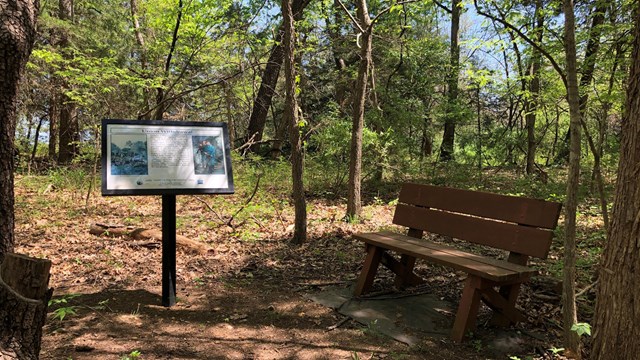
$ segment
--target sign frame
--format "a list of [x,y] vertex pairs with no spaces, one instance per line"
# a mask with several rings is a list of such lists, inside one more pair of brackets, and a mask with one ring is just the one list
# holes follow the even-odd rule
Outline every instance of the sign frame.
[[[234,189],[229,135],[226,123],[216,122],[171,121],[161,120],[139,120],[103,119],[101,131],[102,138],[101,145],[101,158],[102,196],[172,195],[217,194],[234,194]],[[143,175],[114,174],[110,150],[112,144],[109,130],[114,130],[119,128],[126,130],[139,130],[142,135],[145,130],[150,133],[167,133],[162,136],[171,136],[172,132],[186,136],[191,136],[190,143],[191,148],[195,148],[193,142],[198,138],[206,138],[201,134],[217,129],[221,132],[222,138],[218,148],[222,150],[223,174],[222,179],[226,178],[226,187],[201,187],[185,186],[179,187],[165,186],[150,188],[114,188],[112,183],[120,176],[125,177],[139,177]],[[150,167],[149,160],[148,143],[145,139],[145,159],[140,161],[140,166],[147,166],[147,175]],[[194,178],[196,170],[195,156],[190,148],[187,152],[191,151],[191,158]],[[208,176],[216,176],[219,180],[222,175],[200,175],[206,178]],[[187,182],[183,179],[168,179],[173,180]],[[183,160],[189,157],[183,155]],[[195,135],[183,135],[191,133]],[[163,170],[155,170],[161,173]]]

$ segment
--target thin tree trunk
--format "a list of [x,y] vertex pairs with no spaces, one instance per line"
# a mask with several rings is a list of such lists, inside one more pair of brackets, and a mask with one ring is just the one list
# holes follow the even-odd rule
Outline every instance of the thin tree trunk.
[[59,128],[59,104],[58,95],[59,97],[57,86],[55,80],[51,82],[53,82],[53,86],[49,94],[50,95],[49,100],[48,119],[49,117],[49,134],[48,153],[48,157],[50,161],[56,161],[57,157],[57,151]]
[[349,83],[348,74],[346,73],[347,67],[346,62],[343,56],[345,52],[344,45],[345,38],[340,33],[339,28],[342,21],[341,13],[342,13],[338,0],[334,0],[331,10],[331,15],[333,15],[333,24],[331,21],[331,17],[328,13],[325,20],[327,23],[327,32],[331,43],[331,47],[337,74],[336,79],[334,84],[335,100],[339,107],[340,113],[343,117],[347,117],[348,112],[347,108],[349,88]]
[[482,137],[481,114],[480,91],[480,87],[479,83],[476,90],[477,106],[477,138],[478,136],[477,143],[478,170],[482,170]]
[[[597,0],[592,14],[593,18],[585,51],[585,58],[582,67],[581,75],[579,86],[581,89],[585,89],[592,83],[596,62],[596,57],[600,47],[600,39],[602,31],[601,26],[604,22],[606,9],[609,2],[602,0]],[[569,154],[569,147],[565,145],[569,144],[570,134],[570,129],[565,135],[564,140],[559,151],[556,160],[556,164],[565,161]],[[589,92],[585,92],[579,97],[579,104],[583,119],[586,118],[585,112],[589,97]]]
[[43,122],[43,118],[41,117],[40,116],[38,124],[36,128],[35,133],[34,142],[28,166],[30,171],[32,165],[34,161],[36,155],[38,143],[39,143],[40,130]]
[[168,77],[170,73],[172,57],[175,51],[179,33],[183,11],[183,0],[178,0],[178,11],[173,32],[172,40],[165,63],[164,70],[164,74],[161,86],[156,88],[156,106],[153,119],[157,120],[161,120],[169,106],[165,98],[166,95],[165,90],[169,83]]
[[[142,72],[142,76],[146,78],[148,75],[148,70],[147,51],[145,41],[140,26],[137,2],[137,0],[130,0],[130,10],[134,33],[134,36],[139,49],[140,64]],[[143,119],[148,119],[150,112],[149,110],[151,106],[151,95],[148,87],[144,86],[142,90],[143,92],[143,108],[137,117]]]
[[638,326],[640,310],[640,279],[637,275],[639,270],[640,258],[640,187],[638,176],[640,169],[640,13],[637,9],[635,15],[635,35],[631,67],[627,91],[625,111],[622,123],[620,156],[611,226],[603,254],[599,274],[599,283],[593,324],[594,328],[593,348],[590,359],[597,360],[617,359],[622,360],[636,360],[640,351],[640,326]]
[[348,188],[347,211],[347,217],[356,221],[361,215],[362,210],[361,197],[362,155],[362,148],[364,121],[364,114],[369,68],[370,70],[372,47],[372,28],[367,5],[366,0],[358,0],[356,4],[358,21],[360,28],[364,30],[360,35],[360,41],[361,45],[360,54],[360,61],[357,80],[355,88],[355,95],[353,99],[352,132],[350,152],[349,183]]
[[[284,22],[280,27],[276,36],[275,41],[261,79],[261,83],[257,94],[255,98],[247,129],[246,139],[254,142],[258,142],[262,140],[264,130],[269,109],[271,106],[277,83],[280,71],[284,58],[283,40]],[[293,0],[292,7],[294,21],[302,20],[303,10],[310,0]],[[255,151],[255,147],[251,145],[250,150]]]
[[223,87],[225,95],[226,106],[227,116],[227,120],[229,135],[230,148],[232,151],[235,147],[235,140],[236,130],[235,121],[233,115],[233,86],[227,81],[223,82]]
[[[60,140],[58,156],[58,162],[65,164],[71,162],[79,152],[79,127],[76,104],[66,93],[71,90],[71,86],[66,79],[61,79],[59,101],[59,122]],[[74,5],[73,0],[59,0],[59,19],[66,22],[73,23]],[[71,59],[71,55],[69,49],[71,45],[68,32],[63,29],[58,45],[62,52],[65,59]]]
[[[536,171],[535,162],[537,142],[535,136],[536,113],[539,105],[540,81],[539,74],[541,66],[541,55],[539,49],[533,48],[529,85],[530,98],[527,102],[528,105],[526,117],[527,137],[528,140],[526,170],[527,174],[532,174]],[[534,29],[537,43],[542,45],[544,25],[543,5],[541,0],[537,0],[535,12],[536,22]]]
[[303,179],[304,161],[302,145],[301,127],[298,120],[298,106],[296,96],[295,46],[295,36],[294,17],[290,0],[283,0],[282,4],[284,35],[284,55],[286,92],[285,117],[290,125],[290,141],[292,145],[292,153],[291,160],[292,164],[293,196],[295,212],[295,220],[294,231],[292,241],[296,244],[301,244],[305,242],[307,238],[307,221],[306,204]]
[[576,221],[580,167],[581,121],[580,104],[577,74],[574,7],[573,0],[564,0],[565,28],[564,32],[566,59],[567,95],[570,112],[570,129],[571,137],[570,145],[569,170],[567,184],[565,215],[565,235],[563,273],[563,312],[564,344],[569,357],[580,358],[580,344],[578,334],[570,329],[577,321],[576,299],[575,292],[576,268]]
[[447,75],[447,83],[448,87],[447,94],[447,112],[445,116],[445,120],[443,136],[440,152],[440,161],[448,161],[453,159],[454,155],[455,130],[458,113],[457,108],[459,69],[459,58],[460,54],[459,39],[460,11],[461,0],[452,0],[451,23],[450,64],[450,68]]
[[35,0],[20,1],[0,0],[0,63],[0,115],[0,263],[4,258],[5,254],[12,251],[14,246],[14,175],[15,165],[14,161],[15,149],[14,145],[16,122],[16,104],[19,81],[32,49],[36,34],[36,22],[39,6],[39,1]]

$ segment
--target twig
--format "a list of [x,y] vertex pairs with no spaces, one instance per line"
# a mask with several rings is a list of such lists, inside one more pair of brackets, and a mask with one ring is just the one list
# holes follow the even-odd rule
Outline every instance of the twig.
[[583,289],[576,293],[576,298],[581,296],[588,292],[591,288],[592,289],[596,284],[597,286],[598,280],[597,280],[591,284],[587,286]]
[[352,282],[350,281],[331,281],[319,282],[315,282],[311,281],[313,282],[299,282],[295,283],[296,285],[305,286],[313,286],[317,287],[335,285],[341,285]]
[[331,331],[336,329],[343,325],[350,320],[351,320],[351,318],[350,316],[346,316],[336,324],[328,327],[327,330],[327,331]]
[[203,199],[202,199],[198,196],[194,196],[194,198],[204,204],[208,209],[209,210],[215,214],[217,218],[222,222],[220,223],[225,223],[225,221],[219,213],[214,209]]
[[275,211],[282,226],[284,232],[285,230],[286,232],[286,226],[283,219],[281,209],[280,211],[279,207],[274,206]]
[[232,222],[237,215],[251,202],[258,190],[262,174],[263,173],[259,173],[256,183],[256,184],[251,195],[242,207],[235,212],[227,222],[226,224],[231,227],[233,228],[232,223]]

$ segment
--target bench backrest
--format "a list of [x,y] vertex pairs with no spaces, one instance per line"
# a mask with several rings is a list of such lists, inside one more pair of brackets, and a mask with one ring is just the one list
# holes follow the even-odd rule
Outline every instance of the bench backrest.
[[393,223],[415,229],[439,234],[528,256],[543,258],[547,257],[561,208],[561,204],[542,200],[427,185],[413,184],[404,184],[401,190],[398,204],[394,216]]

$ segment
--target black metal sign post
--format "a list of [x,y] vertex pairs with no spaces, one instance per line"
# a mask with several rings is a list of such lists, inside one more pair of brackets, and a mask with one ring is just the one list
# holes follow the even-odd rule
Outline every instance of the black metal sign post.
[[162,195],[162,306],[170,307],[176,304],[176,195],[191,194],[234,194],[229,134],[226,123],[184,122],[153,120],[138,121],[133,120],[103,119],[102,124],[101,164],[102,184],[102,196],[139,195]]
[[162,305],[166,307],[170,307],[176,304],[176,195],[162,195]]

